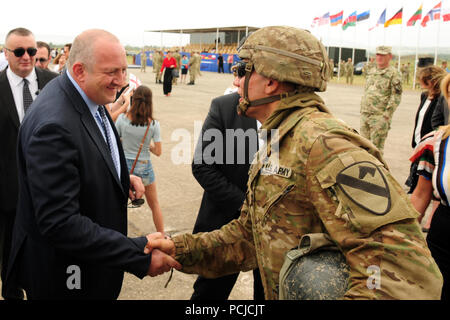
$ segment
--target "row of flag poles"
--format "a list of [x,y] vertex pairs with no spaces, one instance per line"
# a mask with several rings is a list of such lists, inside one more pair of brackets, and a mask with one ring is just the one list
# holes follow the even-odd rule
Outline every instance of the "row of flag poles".
[[[420,27],[427,27],[428,22],[437,21],[441,21],[445,22],[450,21],[450,10],[446,10],[442,13],[442,0],[432,8],[426,15],[422,16],[423,3],[419,7],[406,23],[407,28],[415,26],[417,22],[421,21],[418,29],[417,27],[417,40],[415,60],[414,81],[413,86],[415,86],[416,71],[417,65],[420,34]],[[334,27],[341,26],[343,32],[350,27],[356,27],[358,23],[370,19],[370,9],[359,14],[355,11],[351,13],[344,19],[343,10],[335,14],[331,15],[327,12],[323,16],[314,18],[311,27],[319,27],[327,25]],[[375,25],[374,25],[368,29],[369,32],[380,26],[384,26],[385,29],[383,42],[385,42],[386,32],[386,28],[393,25],[401,25],[403,29],[403,8],[400,8],[390,19],[386,20],[386,9],[383,10],[378,19]],[[435,49],[434,63],[437,64],[437,54],[440,26],[440,22],[438,25],[437,39]],[[399,56],[398,67],[400,68],[401,53],[399,50]],[[339,62],[341,59],[341,48],[339,48]],[[401,47],[401,39],[402,29],[400,35],[400,49]],[[352,60],[354,61],[354,50],[353,48]],[[355,39],[356,37],[356,30],[355,32]]]

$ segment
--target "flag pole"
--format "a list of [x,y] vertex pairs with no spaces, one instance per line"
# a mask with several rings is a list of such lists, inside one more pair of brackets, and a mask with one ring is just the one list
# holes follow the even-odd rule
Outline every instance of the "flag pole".
[[415,89],[416,81],[417,70],[418,60],[418,51],[420,35],[420,26],[421,28],[420,22],[418,26],[417,37],[416,51],[415,60],[414,72],[413,85],[413,89]]
[[402,3],[402,15],[400,31],[400,35],[399,48],[398,52],[399,56],[398,61],[398,70],[400,73],[401,57],[401,53],[402,39],[403,23],[403,0]]
[[[340,37],[339,56],[338,61],[338,83],[340,82],[340,78],[341,60],[342,44],[343,40],[343,29],[341,25]],[[344,15],[343,16],[344,18]]]
[[435,53],[434,61],[434,65],[437,65],[438,61],[437,63],[438,50],[439,40],[440,33],[441,19],[443,5],[443,1],[441,1],[441,6],[439,16],[438,26],[436,42]]
[[[355,21],[354,36],[353,46],[352,57],[352,63],[355,64],[355,58],[354,60],[355,52],[356,41],[357,35],[356,31],[357,25],[357,21]],[[357,13],[356,16],[357,18]]]

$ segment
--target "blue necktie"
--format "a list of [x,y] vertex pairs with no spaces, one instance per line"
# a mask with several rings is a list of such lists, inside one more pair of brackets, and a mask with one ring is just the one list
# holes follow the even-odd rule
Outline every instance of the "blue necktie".
[[119,172],[119,165],[116,158],[114,154],[113,148],[112,146],[113,144],[109,127],[107,124],[108,120],[106,116],[105,110],[103,106],[99,106],[97,111],[100,116],[100,122],[103,129],[111,156],[112,159],[117,173]]

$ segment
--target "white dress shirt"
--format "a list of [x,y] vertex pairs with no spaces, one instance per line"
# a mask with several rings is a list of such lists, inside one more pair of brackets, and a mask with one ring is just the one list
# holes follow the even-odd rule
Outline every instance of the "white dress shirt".
[[[24,117],[23,92],[23,85],[24,83],[23,78],[17,75],[8,67],[6,73],[11,89],[17,111],[19,118],[19,120],[21,123]],[[29,82],[28,86],[33,100],[35,100],[38,90],[38,86],[37,77],[34,67],[32,71],[26,78]]]

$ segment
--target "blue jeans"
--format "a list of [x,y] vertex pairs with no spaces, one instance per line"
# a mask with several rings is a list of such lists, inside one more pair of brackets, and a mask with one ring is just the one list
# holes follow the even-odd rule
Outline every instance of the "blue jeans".
[[[155,181],[155,177],[151,162],[150,160],[138,160],[134,169],[134,170],[133,174],[140,177],[143,181],[144,186],[150,185],[151,184]],[[129,171],[130,171],[135,160],[136,159],[126,159],[128,170]]]

